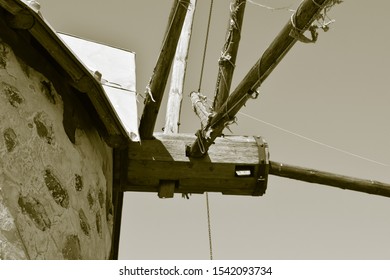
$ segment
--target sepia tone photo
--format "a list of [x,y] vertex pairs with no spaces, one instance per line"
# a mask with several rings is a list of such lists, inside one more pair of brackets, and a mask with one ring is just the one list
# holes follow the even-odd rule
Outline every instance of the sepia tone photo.
[[386,27],[390,2],[375,2],[328,0],[118,0],[110,1],[0,0],[0,260],[287,260],[386,260],[390,258],[389,223],[390,172],[389,87],[388,81],[390,40]]

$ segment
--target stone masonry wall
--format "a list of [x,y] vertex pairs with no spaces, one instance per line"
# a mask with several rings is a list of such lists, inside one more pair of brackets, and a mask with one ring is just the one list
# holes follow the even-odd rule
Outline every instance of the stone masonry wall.
[[0,41],[0,259],[108,259],[111,250],[112,218],[111,192],[112,188],[112,151],[101,138],[91,123],[83,129],[76,129],[74,144],[68,137],[63,126],[63,118],[64,102],[50,81],[18,59],[8,45]]

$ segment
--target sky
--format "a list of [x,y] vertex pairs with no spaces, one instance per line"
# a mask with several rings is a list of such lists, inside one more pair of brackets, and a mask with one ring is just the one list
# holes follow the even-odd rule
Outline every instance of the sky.
[[[390,86],[387,79],[390,72],[390,36],[387,29],[390,1],[346,0],[329,11],[329,16],[335,20],[328,32],[320,32],[318,41],[314,44],[297,43],[262,85],[258,99],[249,101],[238,116],[237,124],[230,127],[235,135],[262,135],[269,143],[271,160],[362,178],[390,183],[390,133],[389,124]],[[390,204],[388,198],[270,176],[266,195],[259,197],[227,196],[216,193],[209,193],[213,258],[222,260],[249,259],[390,259]],[[135,52],[136,58],[137,92],[143,93],[151,75],[160,50],[173,0],[142,0],[80,1],[40,0],[42,14],[56,30]],[[125,193],[119,258],[124,259],[209,259],[209,246],[205,195],[193,195],[187,200],[178,195],[171,199],[159,199],[155,193]],[[290,18],[291,12],[284,10],[270,10],[251,3],[255,2],[277,8],[289,6],[294,10],[301,1],[287,0],[254,0],[247,3],[232,89],[239,83]],[[193,133],[200,128],[200,123],[192,110],[188,94],[198,88],[210,0],[198,0],[190,51],[183,104],[180,133]],[[201,92],[212,100],[216,81],[218,60],[224,42],[228,20],[230,0],[215,0]],[[155,130],[160,132],[164,124],[166,100],[164,98]],[[142,113],[142,98],[138,110]]]

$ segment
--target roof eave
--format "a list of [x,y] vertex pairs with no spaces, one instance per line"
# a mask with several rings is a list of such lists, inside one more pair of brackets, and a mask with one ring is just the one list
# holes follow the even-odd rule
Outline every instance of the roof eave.
[[119,119],[115,110],[112,106],[101,84],[80,61],[60,38],[57,34],[43,18],[38,11],[34,11],[31,7],[19,0],[0,0],[0,6],[12,15],[6,20],[13,29],[22,29],[28,31],[56,62],[69,76],[71,85],[79,91],[87,94],[88,97],[96,111],[106,130],[105,137],[108,144],[113,147],[119,147],[124,146],[129,142],[129,138]]

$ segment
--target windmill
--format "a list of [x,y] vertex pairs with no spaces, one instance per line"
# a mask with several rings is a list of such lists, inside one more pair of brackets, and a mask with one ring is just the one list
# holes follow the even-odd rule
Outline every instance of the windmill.
[[[75,142],[75,126],[82,117],[68,119],[74,113],[93,117],[88,128],[94,127],[102,138],[89,144],[96,148],[105,140],[109,147],[102,152],[95,149],[85,149],[105,156],[105,163],[81,160],[76,166],[79,170],[69,168],[69,162],[55,161],[59,154],[54,156],[32,153],[38,159],[43,156],[54,166],[59,166],[63,172],[57,172],[43,162],[37,167],[32,160],[20,170],[24,172],[31,166],[39,171],[29,176],[15,176],[19,181],[37,177],[40,184],[16,184],[24,188],[25,192],[13,195],[10,207],[22,220],[30,225],[29,229],[39,233],[35,237],[40,238],[57,230],[57,226],[64,225],[57,236],[59,249],[49,257],[79,258],[93,256],[89,251],[98,251],[90,244],[91,228],[97,241],[104,236],[111,239],[110,227],[102,234],[100,221],[104,212],[108,223],[112,217],[110,188],[114,193],[113,197],[115,212],[114,246],[117,255],[123,198],[125,191],[157,193],[159,197],[172,197],[176,192],[187,198],[190,194],[214,192],[233,195],[259,196],[266,192],[268,174],[282,176],[387,196],[388,184],[338,175],[274,162],[270,159],[267,142],[260,136],[226,136],[221,133],[226,125],[234,121],[240,106],[250,99],[257,97],[260,85],[295,42],[311,43],[317,39],[315,27],[327,30],[329,22],[322,19],[328,8],[340,1],[303,1],[284,28],[265,53],[268,57],[262,56],[238,87],[228,96],[236,51],[239,44],[229,44],[239,40],[245,1],[234,1],[230,7],[231,15],[226,43],[223,47],[219,62],[216,96],[211,109],[202,89],[202,73],[199,85],[191,95],[194,109],[201,120],[200,128],[196,134],[177,133],[180,116],[180,102],[171,100],[181,100],[180,89],[183,82],[189,32],[182,36],[190,23],[184,24],[184,17],[194,11],[195,1],[174,1],[160,57],[146,92],[146,104],[140,127],[142,139],[141,144],[129,141],[117,115],[102,88],[107,77],[82,66],[79,60],[74,56],[42,18],[37,4],[33,1],[26,1],[29,7],[16,0],[2,0],[1,12],[5,14],[1,21],[1,35],[17,52],[20,56],[34,67],[41,69],[43,64],[48,66],[41,71],[53,80],[55,86],[66,98],[81,99],[81,104],[75,112],[67,103],[64,117],[68,122],[62,123],[61,107],[56,110],[59,133],[67,144]],[[170,98],[167,121],[163,134],[154,132],[156,120],[171,64],[173,64],[171,92],[174,98]],[[46,127],[42,114],[38,114],[33,124],[21,127],[23,135],[31,133],[39,146],[50,147],[53,138]],[[7,156],[17,156],[19,152],[32,147],[29,141],[17,142],[18,134],[13,129],[5,128],[1,141],[7,145],[1,152]],[[26,122],[17,112],[18,94],[11,94],[13,87],[7,86],[1,103],[16,115],[20,122]],[[51,86],[47,80],[40,85],[35,86],[43,93],[39,97],[50,109],[56,101],[55,93],[50,95]],[[67,211],[74,221],[70,229],[66,223],[50,223],[55,215],[53,209]],[[19,87],[12,75],[6,71],[8,50],[1,53],[4,79],[10,79]],[[83,204],[82,208],[68,209],[68,199],[61,183],[68,188],[73,200]],[[93,168],[104,172],[96,185],[96,178],[90,178],[89,163],[94,163]],[[24,77],[30,73],[13,58],[11,65],[19,66],[19,74],[14,76]],[[50,190],[57,186],[64,195],[64,203],[57,197],[58,193]],[[111,244],[103,249],[104,256],[108,256]],[[187,42],[178,43],[179,37],[187,38]],[[34,193],[34,188],[39,188],[40,196]],[[46,196],[51,204],[41,201]],[[99,203],[92,203],[95,194]],[[80,190],[86,196],[79,199]],[[28,230],[21,235],[31,236]],[[206,60],[204,54],[201,73]],[[32,193],[33,199],[23,193]],[[107,196],[104,196],[104,189],[108,189]],[[316,26],[310,23],[316,19]],[[59,86],[61,82],[69,87]],[[60,173],[67,173],[64,179]],[[104,207],[104,197],[108,203]],[[36,247],[30,246],[33,253]],[[97,193],[91,192],[96,187]],[[35,97],[28,95],[29,100]]]
[[[321,28],[326,31],[330,22],[325,19],[327,10],[342,1],[303,1],[286,25],[235,90],[229,95],[231,81],[237,49],[240,36],[239,32],[243,17],[246,1],[236,1],[232,4],[230,23],[226,42],[222,52],[215,99],[211,110],[200,89],[190,94],[194,109],[201,121],[201,127],[195,135],[170,134],[171,130],[176,132],[180,112],[178,102],[167,109],[168,116],[164,134],[154,133],[154,127],[164,91],[165,80],[160,77],[164,76],[167,80],[170,66],[165,62],[173,61],[176,48],[174,41],[178,41],[181,28],[167,31],[164,41],[164,45],[146,92],[145,108],[140,123],[141,147],[130,143],[128,154],[128,166],[127,182],[122,187],[123,191],[157,192],[160,197],[173,197],[174,193],[180,193],[186,196],[190,193],[219,192],[236,195],[263,195],[266,191],[268,174],[278,176],[389,197],[389,184],[334,174],[309,168],[305,168],[271,161],[269,157],[267,144],[262,138],[242,136],[230,137],[220,137],[228,124],[233,121],[242,106],[251,98],[255,98],[262,83],[296,42],[312,43],[317,40],[317,29]],[[171,22],[168,26],[181,26],[184,21],[184,13],[189,10],[186,4],[195,6],[195,2],[175,1],[170,18]],[[314,20],[322,20],[320,25],[313,25]],[[186,54],[181,47],[182,53],[176,54],[185,58]],[[310,37],[304,34],[309,29]],[[177,76],[173,75],[174,79],[180,80]],[[236,44],[229,44],[230,40]]]
[[[146,171],[143,179],[136,169],[137,161],[146,164],[145,170],[149,170],[146,162],[148,157],[154,158],[167,152],[167,156],[171,156],[173,164],[200,159],[207,157],[209,148],[221,134],[228,124],[233,121],[240,108],[251,98],[255,98],[262,83],[296,42],[315,42],[318,35],[316,28],[328,29],[328,23],[323,22],[322,26],[312,25],[313,21],[319,18],[325,19],[327,9],[342,1],[323,1],[319,3],[314,1],[304,1],[291,19],[248,73],[244,79],[232,93],[228,95],[240,37],[240,33],[246,1],[236,1],[233,5],[227,39],[220,60],[220,67],[215,99],[213,108],[211,112],[201,94],[197,92],[190,93],[194,108],[201,121],[202,128],[196,133],[196,137],[177,135],[173,137],[153,134],[154,126],[175,52],[181,28],[168,29],[163,48],[158,60],[155,71],[147,88],[145,106],[140,124],[140,133],[143,144],[139,147],[131,146],[130,150],[135,151],[133,156],[130,151],[130,168],[134,168],[130,174],[130,182],[126,190],[133,191],[156,191],[157,184],[151,183],[152,188],[148,190],[147,185],[137,182],[151,176]],[[236,139],[238,148],[247,149],[254,145],[262,148],[257,156],[258,161],[266,163],[259,175],[257,168],[249,158],[247,162],[231,162],[235,168],[231,180],[236,176],[257,177],[254,181],[266,180],[268,174],[339,187],[386,196],[390,195],[388,185],[370,180],[362,180],[274,162],[269,162],[267,144],[261,139],[251,141],[245,138],[242,143]],[[185,12],[189,10],[187,1],[182,2],[176,1],[170,17],[172,21],[169,26],[183,26]],[[170,197],[176,192],[190,193],[194,190],[186,190],[184,186],[179,186],[181,174],[176,170],[177,181],[172,183]],[[178,123],[178,112],[173,112],[168,108],[169,115],[177,117],[174,122],[167,117],[167,124]],[[180,153],[180,148],[188,142],[194,140],[192,144],[186,147],[185,153]],[[310,28],[312,38],[307,38],[303,33]],[[182,160],[175,160],[172,153],[177,153],[178,157],[183,156]],[[158,179],[159,174],[154,180],[169,181],[168,177]],[[167,127],[167,131],[177,131],[177,128]],[[149,149],[148,145],[161,145],[161,147],[154,147]],[[159,160],[151,159],[150,164],[155,164]],[[168,145],[175,149],[179,151],[169,151]],[[245,142],[252,142],[250,146],[245,146]],[[149,167],[159,172],[158,167]],[[200,186],[200,192],[207,191]],[[164,181],[162,189],[167,187]],[[190,164],[189,171],[194,167]],[[183,32],[189,34],[188,29]],[[222,137],[219,141],[225,142]],[[256,147],[251,153],[256,152]],[[235,155],[241,154],[236,151]],[[320,13],[325,10],[325,14]]]

